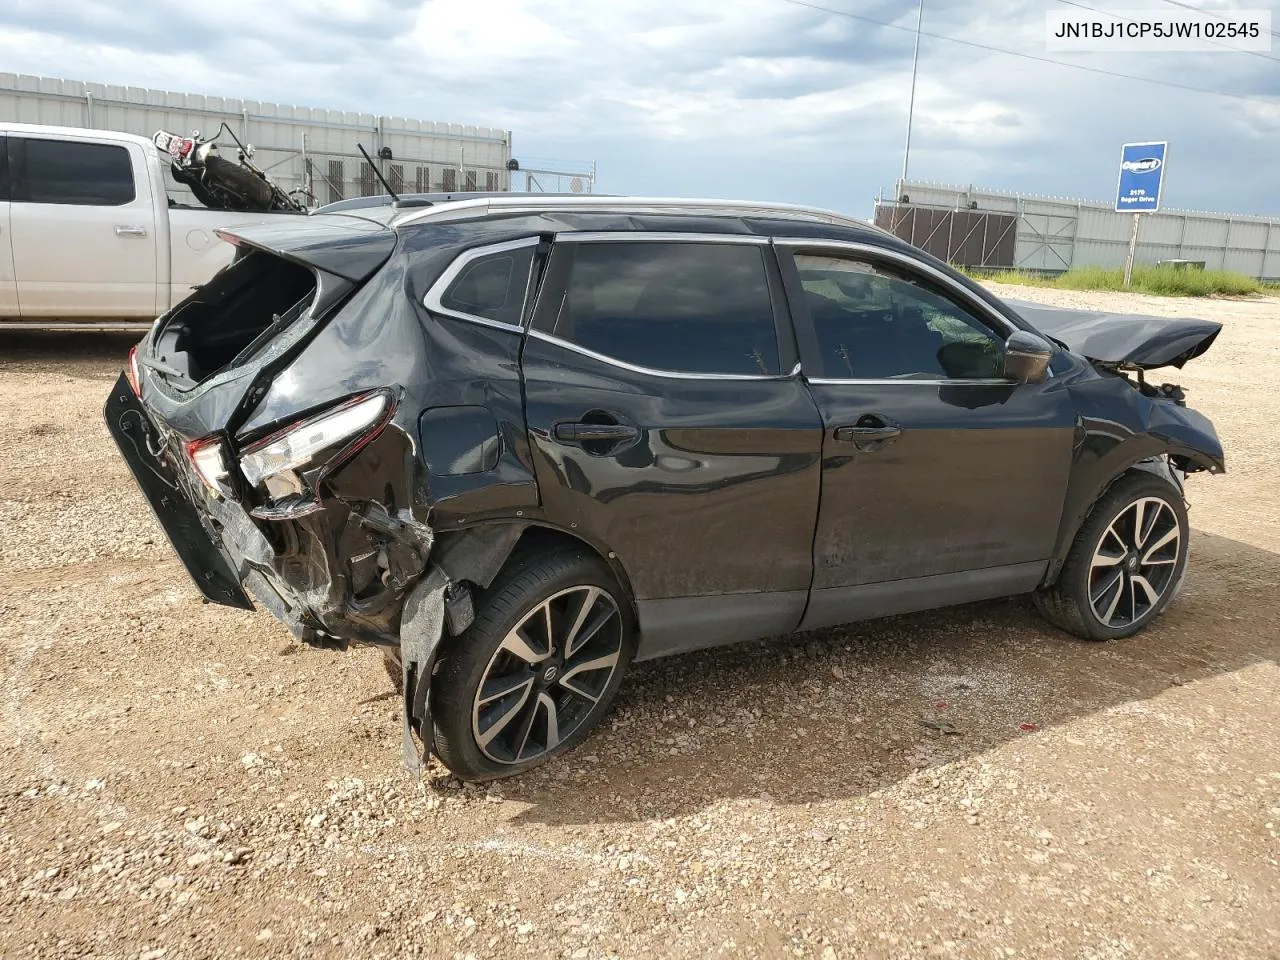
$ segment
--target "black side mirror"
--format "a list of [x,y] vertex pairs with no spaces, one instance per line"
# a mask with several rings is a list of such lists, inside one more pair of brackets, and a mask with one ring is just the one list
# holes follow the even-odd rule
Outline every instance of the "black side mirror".
[[1045,378],[1049,363],[1053,354],[1053,348],[1051,344],[1038,335],[1022,330],[1016,330],[1006,339],[1004,361],[1004,376],[1019,383],[1041,383]]

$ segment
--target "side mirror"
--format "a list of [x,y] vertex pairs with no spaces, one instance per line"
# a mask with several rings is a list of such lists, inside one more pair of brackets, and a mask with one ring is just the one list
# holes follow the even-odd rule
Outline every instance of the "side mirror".
[[1016,330],[1006,339],[1004,359],[1004,376],[1019,383],[1041,383],[1045,378],[1049,363],[1053,355],[1053,348],[1051,344],[1038,335],[1022,330]]

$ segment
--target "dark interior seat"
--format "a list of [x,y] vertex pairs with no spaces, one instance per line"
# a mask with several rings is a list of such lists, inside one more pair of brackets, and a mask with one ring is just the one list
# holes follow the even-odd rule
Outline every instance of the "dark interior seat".
[[905,374],[921,374],[940,377],[946,376],[937,357],[944,342],[942,336],[930,328],[918,308],[893,312],[882,310],[859,311],[820,295],[809,295],[810,310],[819,344],[829,353],[846,346],[852,371],[845,366],[843,357],[834,360],[830,355],[825,358],[828,371],[837,370],[844,376],[869,379],[899,377]]

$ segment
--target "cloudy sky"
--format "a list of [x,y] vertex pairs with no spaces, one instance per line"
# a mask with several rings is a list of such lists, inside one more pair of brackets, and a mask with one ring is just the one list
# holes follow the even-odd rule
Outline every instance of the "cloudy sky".
[[[16,72],[491,126],[514,130],[515,155],[525,161],[598,161],[601,192],[765,198],[812,203],[867,216],[878,189],[890,190],[901,169],[916,9],[914,0],[812,0],[819,9],[788,0],[190,0],[7,0],[0,8],[0,67]],[[1114,195],[1119,147],[1125,140],[1164,139],[1171,141],[1165,201],[1169,207],[1280,215],[1280,40],[1272,53],[1046,54],[1045,10],[1071,10],[1056,0],[925,0],[924,31],[1101,69],[1235,94],[1225,97],[1090,73],[926,36],[922,40],[910,171],[913,178],[1106,201]],[[1081,0],[1101,9],[1172,9],[1161,0]],[[1211,11],[1267,7],[1267,0],[1190,0]],[[881,26],[827,11],[843,11],[896,26]]]

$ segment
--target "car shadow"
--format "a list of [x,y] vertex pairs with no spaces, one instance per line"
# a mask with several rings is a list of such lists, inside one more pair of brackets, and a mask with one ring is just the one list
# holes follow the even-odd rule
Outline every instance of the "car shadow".
[[1133,639],[1107,643],[1087,643],[1056,630],[1040,619],[1028,597],[988,602],[691,654],[634,666],[601,730],[565,756],[498,787],[506,798],[529,805],[515,821],[558,824],[627,822],[695,814],[712,803],[748,797],[788,805],[866,795],[923,769],[975,757],[1015,738],[1033,736],[1119,705],[1153,698],[1170,689],[1280,658],[1280,555],[1233,540],[1196,531],[1189,577],[1181,595],[1160,620]]

